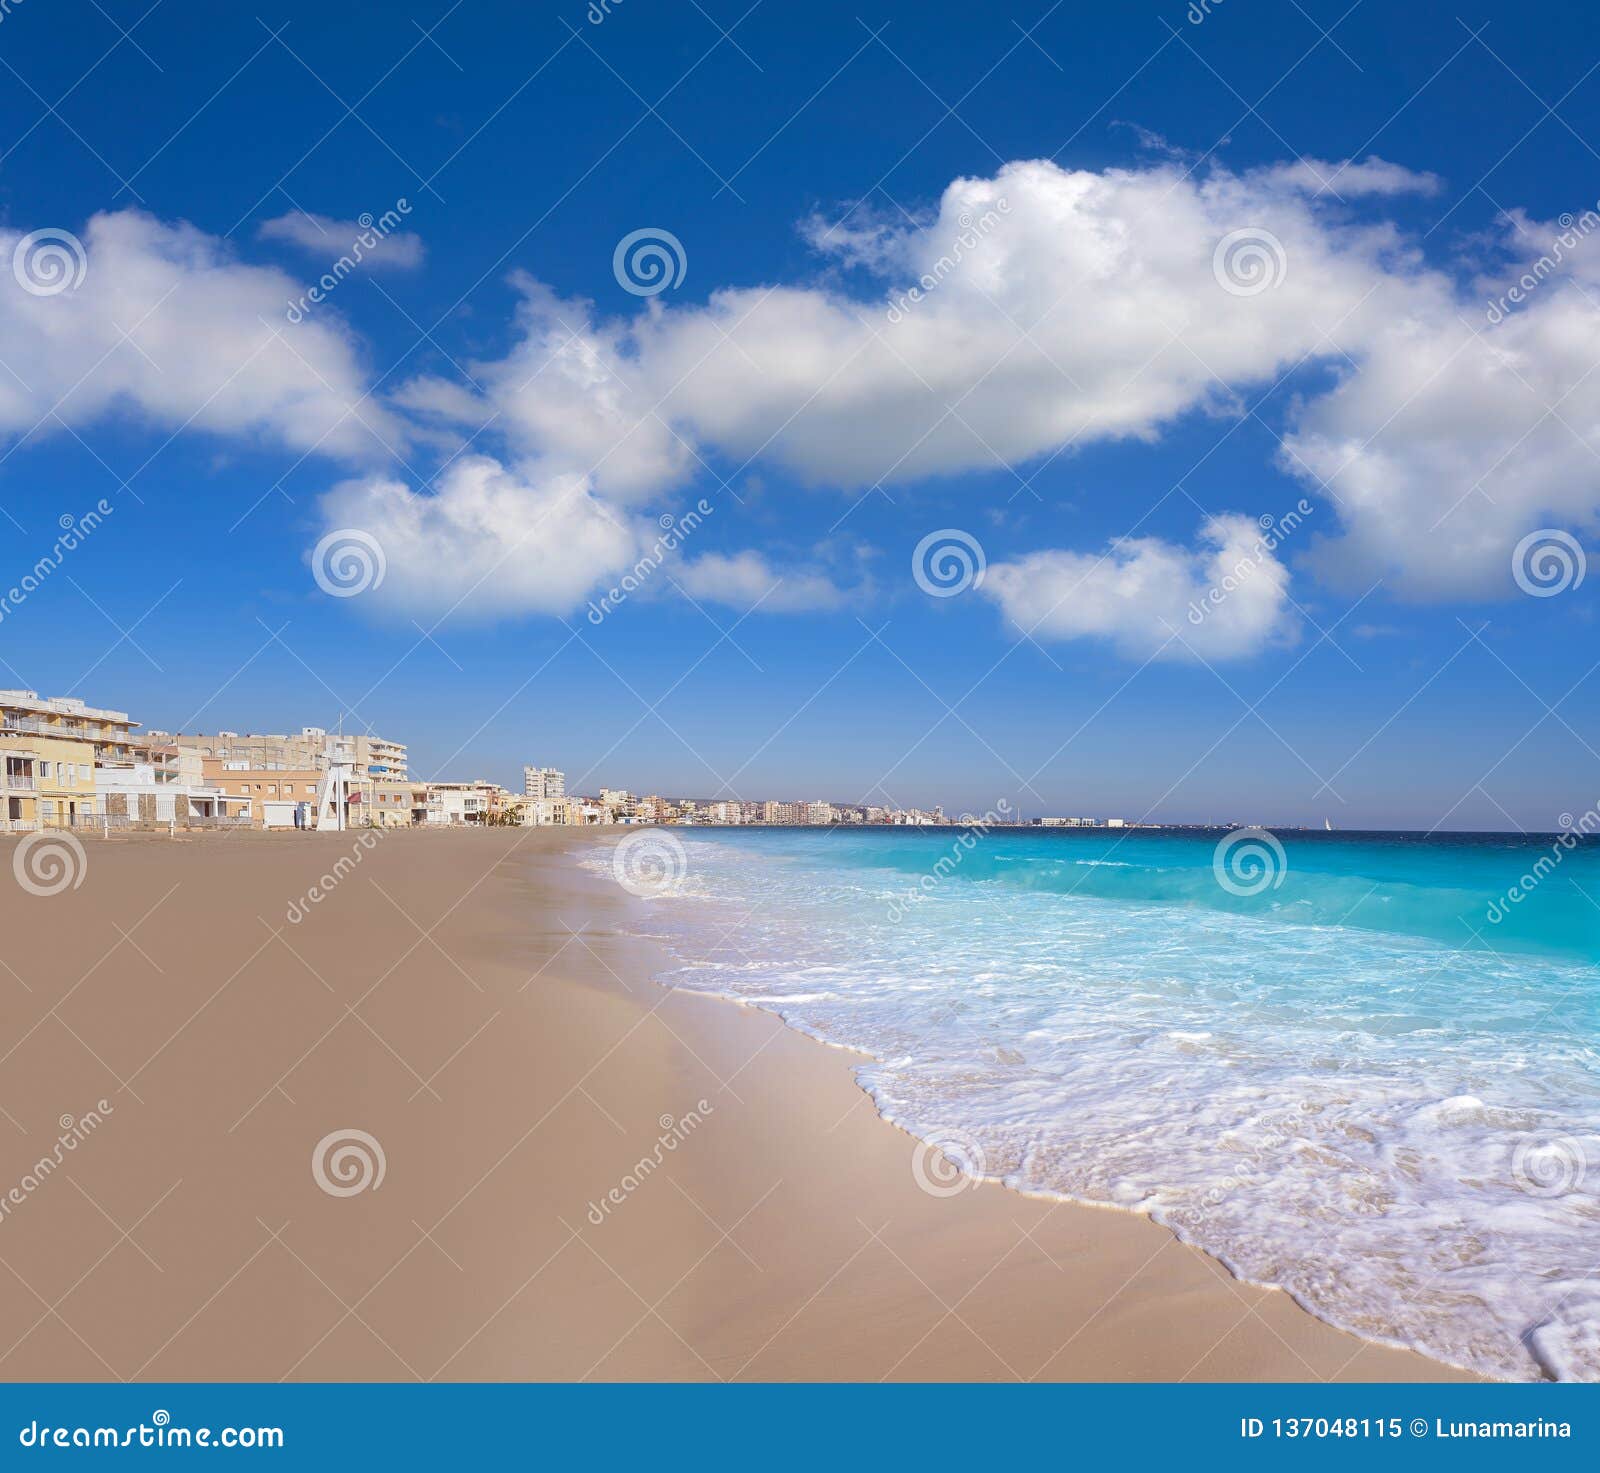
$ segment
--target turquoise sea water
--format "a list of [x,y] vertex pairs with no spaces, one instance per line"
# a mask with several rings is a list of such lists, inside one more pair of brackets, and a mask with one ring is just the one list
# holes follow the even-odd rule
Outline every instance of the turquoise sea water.
[[1024,1190],[1145,1210],[1255,1283],[1279,1285],[1331,1323],[1501,1377],[1600,1379],[1600,845],[1567,837],[1031,830],[646,830],[636,840],[666,846],[676,884],[646,900],[644,928],[668,941],[680,963],[662,980],[768,1007],[802,1030],[871,1055],[857,1075],[882,1112],[971,1170]]

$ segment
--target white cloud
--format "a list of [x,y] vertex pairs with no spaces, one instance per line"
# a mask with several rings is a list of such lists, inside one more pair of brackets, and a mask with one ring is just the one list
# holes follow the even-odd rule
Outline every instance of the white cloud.
[[390,411],[365,398],[365,375],[355,340],[332,313],[291,326],[284,310],[301,288],[282,271],[239,263],[226,244],[186,224],[169,225],[132,210],[92,216],[83,234],[83,279],[70,289],[36,295],[16,279],[40,259],[17,230],[0,229],[0,353],[12,372],[0,372],[0,434],[55,429],[59,421],[76,428],[114,413],[132,412],[163,428],[268,436],[294,449],[371,459],[404,442],[405,427]]
[[748,550],[733,554],[707,553],[672,570],[672,576],[689,596],[697,600],[717,602],[744,611],[783,613],[838,610],[847,600],[849,593],[835,584],[828,574],[815,568],[795,567],[775,568],[760,552]]
[[587,303],[564,301],[538,283],[519,275],[512,279],[524,295],[517,312],[518,344],[503,360],[468,364],[469,373],[485,388],[481,398],[450,381],[425,376],[407,382],[397,391],[396,403],[473,431],[490,422],[524,455],[536,459],[549,473],[587,475],[604,494],[626,501],[644,500],[681,481],[694,462],[689,444],[655,411],[656,399],[639,366],[629,359],[626,326],[595,324]]
[[577,475],[532,479],[486,455],[454,461],[443,473],[434,492],[415,492],[399,481],[377,476],[344,482],[323,497],[320,509],[325,531],[354,530],[373,538],[383,553],[383,580],[360,595],[363,603],[402,616],[482,619],[531,613],[564,614],[580,606],[592,589],[632,566],[643,547],[643,532],[597,498],[589,482]]
[[1288,571],[1262,543],[1260,528],[1247,517],[1229,515],[1209,519],[1200,530],[1201,546],[1191,549],[1154,538],[1119,538],[1100,556],[1068,551],[1043,551],[988,566],[980,591],[996,602],[1013,625],[1035,638],[1065,640],[1090,637],[1109,640],[1119,653],[1130,659],[1225,660],[1254,655],[1268,645],[1293,643],[1298,630],[1287,600]]
[[[1308,565],[1333,585],[1359,593],[1381,578],[1390,592],[1424,600],[1509,596],[1514,590],[1511,553],[1524,533],[1544,526],[1594,528],[1600,503],[1600,271],[1595,239],[1578,241],[1555,274],[1534,279],[1522,302],[1491,324],[1495,303],[1460,303],[1442,290],[1419,309],[1380,324],[1364,345],[1360,368],[1303,407],[1286,438],[1280,464],[1335,497],[1342,532],[1314,547]],[[1563,227],[1523,223],[1536,244],[1558,239]],[[1529,246],[1519,236],[1513,274],[1525,267]]]
[[278,241],[297,247],[314,260],[331,264],[346,254],[370,267],[403,270],[420,268],[426,252],[421,237],[411,232],[392,229],[385,234],[369,215],[365,224],[360,220],[341,220],[297,210],[262,223],[257,231],[260,239]]

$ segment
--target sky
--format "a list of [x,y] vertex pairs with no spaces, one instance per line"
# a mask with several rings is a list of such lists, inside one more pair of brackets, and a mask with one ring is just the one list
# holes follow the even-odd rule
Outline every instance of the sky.
[[848,801],[1159,821],[1547,831],[1600,802],[1598,576],[1586,577],[1600,500],[1600,37],[1584,8],[1413,4],[908,5],[730,0],[203,6],[172,0],[10,0],[0,36],[0,682],[117,708],[161,730],[369,730],[410,744],[414,776],[519,782],[523,763],[562,767],[572,790]]

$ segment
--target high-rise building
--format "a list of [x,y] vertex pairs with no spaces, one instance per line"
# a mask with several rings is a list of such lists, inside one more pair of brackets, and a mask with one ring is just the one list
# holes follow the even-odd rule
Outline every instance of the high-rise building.
[[523,770],[524,776],[524,796],[543,801],[565,797],[565,774],[557,769],[525,766]]

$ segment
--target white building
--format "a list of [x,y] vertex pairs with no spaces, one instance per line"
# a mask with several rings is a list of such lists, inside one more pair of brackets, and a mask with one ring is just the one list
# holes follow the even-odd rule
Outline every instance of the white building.
[[543,800],[561,799],[565,796],[565,774],[557,769],[525,766],[523,770],[525,783],[524,796],[532,799]]

